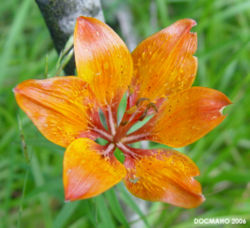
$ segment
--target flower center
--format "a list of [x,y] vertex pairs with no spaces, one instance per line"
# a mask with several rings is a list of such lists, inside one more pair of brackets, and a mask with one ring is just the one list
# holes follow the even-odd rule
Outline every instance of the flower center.
[[140,98],[133,106],[128,104],[120,123],[118,123],[117,116],[118,111],[118,107],[108,106],[104,109],[100,111],[99,116],[100,121],[101,125],[99,129],[98,126],[95,130],[98,134],[98,136],[106,140],[107,142],[105,146],[105,151],[102,153],[106,156],[113,153],[117,147],[126,155],[135,156],[135,154],[132,149],[128,144],[143,140],[149,133],[138,134],[132,133],[128,135],[128,131],[136,124],[140,123],[142,125],[138,127],[140,128],[149,120],[145,117],[151,116],[158,111],[156,105],[150,101],[146,98]]

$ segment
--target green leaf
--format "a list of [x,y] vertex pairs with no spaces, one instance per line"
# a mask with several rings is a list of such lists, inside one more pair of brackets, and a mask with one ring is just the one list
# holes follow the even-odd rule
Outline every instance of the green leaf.
[[123,200],[133,211],[137,213],[144,223],[146,227],[150,228],[150,226],[146,218],[146,217],[134,201],[131,196],[121,184],[120,185],[119,183],[118,188],[121,193],[121,196]]
[[96,203],[96,207],[99,217],[100,215],[101,223],[98,222],[98,227],[103,228],[114,228],[116,227],[113,221],[112,216],[110,213],[110,212],[104,199],[104,196],[102,195],[100,195],[95,198]]
[[57,215],[54,222],[53,227],[56,228],[60,228],[65,227],[65,226],[71,217],[77,209],[79,206],[81,201],[78,201],[74,202],[69,202],[65,203],[61,210],[60,211]]
[[105,191],[105,195],[108,200],[111,210],[113,214],[116,218],[124,227],[129,228],[129,225],[121,207],[114,190],[114,188],[113,188],[106,192]]

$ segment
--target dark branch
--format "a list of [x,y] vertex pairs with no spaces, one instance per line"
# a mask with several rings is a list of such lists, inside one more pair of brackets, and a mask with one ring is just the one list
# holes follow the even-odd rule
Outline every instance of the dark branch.
[[[54,43],[54,45],[58,53],[62,51],[69,37],[73,34],[75,22],[77,17],[82,15],[83,16],[88,16],[97,18],[104,21],[103,13],[101,7],[100,0],[36,0],[37,3],[44,18]],[[75,68],[74,58],[72,58],[66,66],[64,70],[68,74],[73,76]]]

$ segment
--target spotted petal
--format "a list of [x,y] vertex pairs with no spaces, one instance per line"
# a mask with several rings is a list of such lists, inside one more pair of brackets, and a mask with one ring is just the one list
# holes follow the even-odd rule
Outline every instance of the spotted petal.
[[94,108],[93,104],[93,100],[90,100],[89,92],[84,81],[76,77],[67,77],[58,77],[42,80],[27,80],[17,86],[14,90],[15,96],[18,104],[21,108],[29,117],[45,137],[56,144],[65,147],[78,137],[88,134],[88,125],[90,121],[89,117],[91,116],[90,112]]
[[178,91],[191,87],[196,75],[197,67],[197,60],[193,55],[197,48],[197,37],[196,33],[190,33],[190,29],[197,23],[193,20],[189,19],[184,19],[176,22],[170,26],[153,35],[142,42],[138,46],[133,52],[132,54],[134,65],[134,76],[132,80],[132,85],[131,87],[133,92],[137,93],[136,98],[146,98],[152,101]]
[[231,103],[229,99],[222,93],[213,89],[201,87],[192,87],[176,94],[170,95],[162,105],[158,113],[145,125],[140,129],[127,138],[130,139],[137,139],[141,137],[140,139],[158,142],[173,147],[182,147],[192,143],[205,135],[222,122],[225,117],[222,113],[222,109]]
[[113,102],[118,103],[130,83],[132,75],[132,60],[131,55],[125,44],[113,30],[105,24],[95,18],[79,17],[76,24],[74,36],[74,46],[77,70],[78,72],[78,76],[84,79],[84,81],[88,82],[97,99],[102,106],[105,106]]
[[205,199],[202,194],[201,185],[192,177],[199,175],[199,170],[195,164],[186,156],[174,150],[166,150],[162,149],[156,150],[143,150],[137,149],[137,153],[148,154],[138,159],[127,163],[128,173],[125,179],[125,183],[129,191],[134,195],[145,200],[154,201],[159,201],[186,208],[191,208],[199,206]]
[[64,165],[63,178],[65,193],[65,199],[72,201],[80,199],[84,199],[92,197],[100,194],[107,190],[119,182],[125,176],[126,172],[125,167],[114,157],[105,157],[101,154],[106,153],[114,148],[114,146],[104,147],[97,144],[93,141],[89,139],[85,138],[80,138],[71,143],[67,149],[64,156]]

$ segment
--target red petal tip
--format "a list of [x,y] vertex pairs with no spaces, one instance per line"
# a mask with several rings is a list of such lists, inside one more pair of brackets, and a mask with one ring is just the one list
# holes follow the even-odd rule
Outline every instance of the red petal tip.
[[79,199],[80,198],[74,197],[73,192],[71,195],[71,191],[69,189],[64,191],[66,192],[63,194],[65,194],[64,199],[65,199],[64,202],[66,203],[75,201]]
[[90,17],[80,16],[76,19],[76,24],[82,23],[82,27],[84,23],[87,23],[93,21],[100,21],[98,19]]
[[15,94],[19,92],[17,86],[16,87],[12,89],[13,93]]
[[224,114],[223,113],[224,109],[228,106],[232,104],[233,104],[228,98],[228,103],[223,106],[219,109],[219,113],[223,116],[227,116]]
[[197,23],[194,19],[188,18],[184,18],[186,19],[181,19],[175,22],[175,23],[173,24],[178,23],[189,25],[188,26],[190,29],[198,24]]
[[193,27],[197,25],[197,23],[194,19],[190,19],[188,18],[188,20],[190,20],[192,28]]

